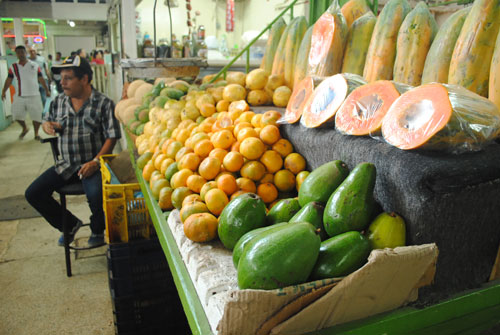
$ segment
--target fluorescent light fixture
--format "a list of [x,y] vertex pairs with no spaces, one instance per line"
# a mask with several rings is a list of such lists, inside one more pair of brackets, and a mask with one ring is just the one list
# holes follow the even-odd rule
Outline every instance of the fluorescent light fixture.
[[70,27],[75,27],[75,22],[71,20],[68,20],[67,22]]

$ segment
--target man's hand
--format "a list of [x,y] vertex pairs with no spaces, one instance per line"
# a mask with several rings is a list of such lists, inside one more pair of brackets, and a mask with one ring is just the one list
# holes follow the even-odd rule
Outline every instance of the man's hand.
[[48,97],[52,96],[51,95],[50,89],[48,90],[46,90],[46,96]]
[[99,164],[95,161],[91,161],[86,163],[85,163],[78,172],[78,174],[80,177],[80,179],[83,179],[89,177],[99,170]]
[[56,129],[61,129],[61,124],[57,123],[59,122],[53,122],[47,121],[42,124],[42,128],[46,134],[54,136],[56,135]]

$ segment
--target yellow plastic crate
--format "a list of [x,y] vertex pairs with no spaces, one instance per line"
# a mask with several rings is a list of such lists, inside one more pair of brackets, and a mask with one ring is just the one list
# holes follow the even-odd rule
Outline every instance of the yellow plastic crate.
[[100,156],[103,193],[103,207],[105,215],[106,225],[106,238],[108,243],[124,243],[135,240],[143,239],[147,239],[155,235],[155,230],[150,217],[144,198],[135,198],[134,193],[140,191],[140,187],[138,183],[124,184],[110,184],[111,178],[111,174],[105,163],[109,161],[116,155],[104,155]]

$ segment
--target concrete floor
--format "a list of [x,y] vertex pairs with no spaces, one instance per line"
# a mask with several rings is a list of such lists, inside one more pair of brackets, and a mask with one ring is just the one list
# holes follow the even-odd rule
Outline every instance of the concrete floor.
[[[112,307],[108,283],[105,247],[88,251],[72,252],[72,263],[73,277],[68,278],[66,274],[63,248],[56,246],[60,233],[53,228],[41,217],[8,221],[0,221],[0,335],[60,334],[114,334]],[[21,129],[19,125],[13,124],[8,128],[0,132],[0,198],[22,195],[29,184],[43,171],[54,164],[49,145],[35,141],[32,126],[23,140],[17,140]],[[84,222],[88,222],[90,212],[84,196],[68,197],[68,208]],[[77,233],[77,243],[83,245],[90,234],[88,227],[84,227]],[[47,136],[41,131],[41,137]]]

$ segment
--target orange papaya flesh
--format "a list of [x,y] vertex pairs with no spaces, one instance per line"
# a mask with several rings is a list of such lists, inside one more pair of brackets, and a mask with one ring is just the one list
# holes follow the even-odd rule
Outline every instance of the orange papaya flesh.
[[382,127],[382,133],[385,140],[389,143],[401,149],[406,150],[420,148],[434,150],[447,150],[455,153],[479,149],[486,143],[498,137],[500,130],[500,113],[492,102],[481,96],[456,85],[451,85],[432,83],[415,88],[401,95],[392,105],[383,120]]
[[399,96],[403,92],[411,87],[395,84],[393,81],[381,80],[364,85],[357,88],[350,94],[336,113],[335,122],[336,129],[345,134],[358,136],[371,135],[379,135],[383,119],[390,107]]
[[354,74],[338,74],[331,77],[327,78],[315,89],[313,93],[306,102],[302,113],[301,124],[309,128],[316,128],[322,126],[328,126],[332,124],[334,120],[335,114],[340,106],[348,95],[356,88],[366,83],[362,77]]
[[287,105],[285,113],[282,119],[284,121],[291,124],[296,122],[300,120],[305,105],[308,99],[313,93],[314,89],[322,82],[324,78],[307,76],[296,85]]

